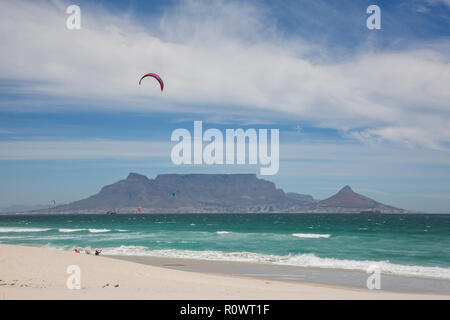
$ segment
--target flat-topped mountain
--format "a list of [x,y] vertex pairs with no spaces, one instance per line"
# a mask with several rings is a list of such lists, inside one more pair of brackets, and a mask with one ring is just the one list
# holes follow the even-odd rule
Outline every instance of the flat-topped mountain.
[[271,212],[356,212],[365,211],[395,213],[405,211],[385,205],[353,192],[350,187],[346,186],[334,196],[322,201],[315,200],[312,196],[294,193],[286,193],[282,190],[277,188],[273,182],[258,178],[255,174],[162,174],[151,180],[142,174],[130,173],[127,178],[102,188],[99,193],[87,198],[64,205],[44,210],[48,212],[62,212],[96,213],[114,210],[120,213],[135,213],[140,205],[142,213],[248,213]]
[[[162,174],[153,179],[149,179],[145,176],[135,173],[130,173],[126,179],[107,186],[103,187],[99,193],[90,197],[67,205],[53,208],[57,211],[95,211],[117,209],[121,211],[135,212],[138,206],[142,207],[141,212],[262,212],[283,211],[295,205],[303,204],[303,202],[294,200],[287,197],[282,189],[277,189],[273,182],[257,178],[255,174]],[[175,196],[171,194],[176,190]]]

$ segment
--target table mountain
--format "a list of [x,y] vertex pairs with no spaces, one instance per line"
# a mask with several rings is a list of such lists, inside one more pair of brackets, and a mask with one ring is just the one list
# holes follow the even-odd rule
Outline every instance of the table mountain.
[[[153,179],[149,179],[145,176],[135,173],[130,173],[126,179],[107,186],[103,187],[99,193],[88,198],[63,206],[55,207],[53,211],[80,212],[96,212],[114,209],[124,212],[136,212],[138,206],[142,206],[142,212],[261,212],[284,211],[293,206],[303,203],[287,197],[283,190],[277,188],[273,182],[257,178],[255,174],[162,174]],[[176,190],[175,196],[171,195],[173,190]]]

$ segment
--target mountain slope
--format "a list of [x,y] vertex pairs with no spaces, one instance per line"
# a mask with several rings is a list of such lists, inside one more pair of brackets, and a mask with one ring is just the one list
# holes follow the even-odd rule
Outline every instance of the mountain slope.
[[291,192],[286,193],[286,195],[288,198],[296,200],[304,203],[305,204],[312,204],[318,202],[310,195],[308,195]]

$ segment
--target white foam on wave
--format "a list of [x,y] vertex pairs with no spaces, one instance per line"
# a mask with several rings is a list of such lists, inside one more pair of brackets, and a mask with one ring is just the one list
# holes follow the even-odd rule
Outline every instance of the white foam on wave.
[[18,235],[20,236],[0,236],[0,240],[4,239],[7,240],[22,239],[27,238],[23,236]]
[[121,229],[116,229],[116,231],[121,232],[126,232],[129,230]]
[[86,230],[87,229],[73,229],[61,228],[57,231],[64,233],[67,233],[78,232]]
[[232,232],[226,231],[218,231],[215,233],[220,234],[229,234]]
[[51,230],[51,228],[27,228],[9,227],[3,227],[5,228],[0,228],[0,233],[19,232],[43,232]]
[[109,232],[112,230],[108,229],[89,229],[88,228],[89,232],[94,233],[100,233]]
[[353,260],[329,258],[320,258],[313,254],[300,254],[283,256],[263,254],[248,252],[232,252],[210,251],[177,250],[173,249],[161,250],[152,250],[143,246],[119,246],[121,247],[104,248],[103,252],[108,255],[148,256],[174,258],[198,259],[205,260],[246,262],[294,266],[303,267],[352,270],[367,272],[368,268],[376,265],[383,274],[388,274],[417,277],[445,279],[450,279],[450,268],[419,266],[394,264],[387,261]]
[[299,233],[295,233],[291,235],[299,238],[328,238],[332,235],[328,234],[307,234]]

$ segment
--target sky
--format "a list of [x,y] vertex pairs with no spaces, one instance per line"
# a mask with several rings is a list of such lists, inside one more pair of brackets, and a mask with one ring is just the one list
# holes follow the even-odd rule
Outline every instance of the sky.
[[[285,1],[167,1],[0,1],[0,172],[0,206],[45,204],[52,198],[59,204],[74,201],[97,193],[103,186],[125,178],[132,171],[152,178],[161,173],[259,173],[259,165],[175,166],[171,160],[171,133],[179,127],[193,131],[193,120],[202,120],[204,128],[280,129],[280,168],[276,175],[260,177],[274,182],[285,191],[309,194],[324,200],[346,185],[380,202],[406,209],[450,214],[450,0],[368,1],[289,0]],[[68,30],[66,8],[73,3],[81,8],[81,30]],[[377,4],[381,10],[381,30],[369,30],[366,25],[368,5]],[[158,73],[165,81],[164,92],[149,79],[139,87],[139,77],[148,72]]]

